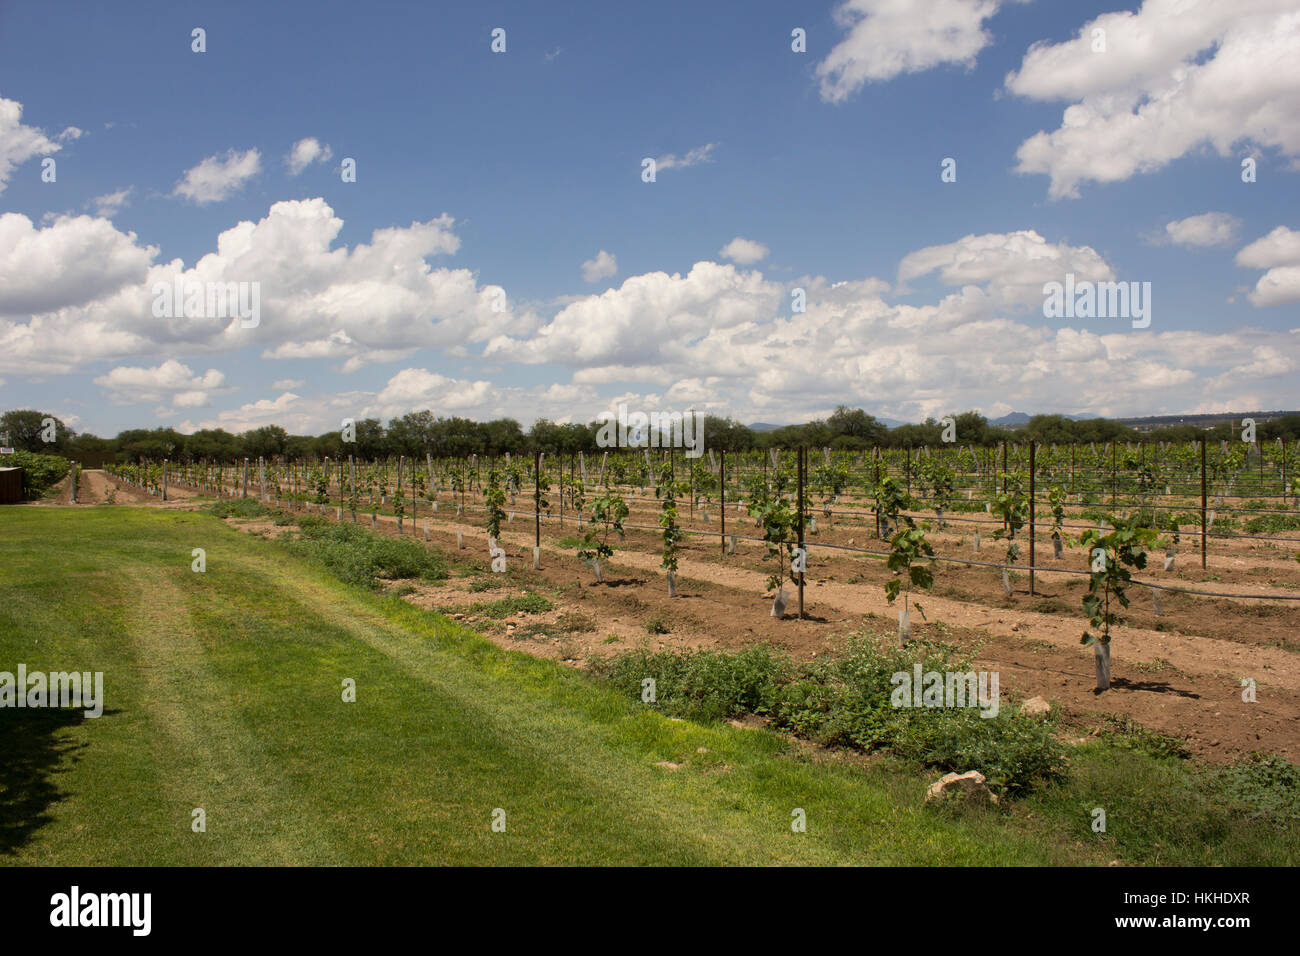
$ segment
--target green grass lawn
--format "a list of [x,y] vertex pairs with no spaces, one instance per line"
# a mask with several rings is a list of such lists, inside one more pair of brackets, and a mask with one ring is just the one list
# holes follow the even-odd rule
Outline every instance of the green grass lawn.
[[[446,619],[338,579],[275,543],[236,532],[210,515],[131,508],[68,509],[17,507],[0,510],[0,671],[103,671],[106,713],[88,720],[77,710],[0,709],[0,862],[11,864],[995,864],[1104,863],[1118,855],[1113,841],[1089,840],[1085,811],[1068,825],[1046,813],[1010,815],[991,811],[939,812],[920,805],[926,779],[911,771],[812,761],[777,734],[671,720],[561,666],[503,650]],[[192,548],[206,549],[206,573],[191,571]],[[206,813],[206,833],[190,829],[195,807]],[[795,808],[806,812],[806,833],[790,829]],[[1070,794],[1057,794],[1061,814],[1076,815]],[[356,703],[342,700],[347,678],[356,681]],[[505,810],[505,832],[491,829],[495,809]]]

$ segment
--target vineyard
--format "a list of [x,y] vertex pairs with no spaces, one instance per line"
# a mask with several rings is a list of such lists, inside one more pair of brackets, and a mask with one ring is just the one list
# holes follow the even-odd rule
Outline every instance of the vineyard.
[[[812,654],[825,645],[828,634],[863,614],[889,615],[903,645],[921,628],[956,629],[982,642],[1009,626],[1033,640],[1042,631],[1059,659],[1064,641],[1092,648],[1094,683],[1071,680],[1069,692],[1101,693],[1112,686],[1111,657],[1142,669],[1193,669],[1204,645],[1221,654],[1252,646],[1274,666],[1289,667],[1300,622],[1300,514],[1294,445],[1220,444],[1015,445],[878,450],[860,454],[808,449],[686,457],[678,450],[626,450],[593,457],[522,456],[329,461],[148,462],[111,469],[119,479],[159,499],[182,490],[227,499],[253,499],[270,509],[356,524],[421,542],[521,590],[578,584],[590,622],[585,646],[537,647],[538,653],[584,661],[618,633],[597,623],[635,615],[658,623],[680,619],[670,630],[683,641],[735,647],[761,642]],[[1151,661],[1128,657],[1127,632],[1152,636],[1160,653]],[[1215,688],[1228,707],[1249,678],[1262,684],[1281,676],[1243,673]],[[1275,746],[1293,751],[1291,700],[1276,716]],[[1032,674],[1035,662],[1006,661]],[[1131,678],[1117,682],[1130,690],[1143,683]]]
[[[132,3],[68,5],[0,3],[9,80],[0,100],[0,588],[0,870],[9,935],[95,929],[100,938],[341,937],[319,900],[348,900],[369,924],[423,928],[430,895],[396,867],[502,867],[502,890],[472,893],[484,910],[558,912],[591,868],[743,867],[768,885],[795,866],[875,868],[890,917],[926,928],[950,898],[1022,941],[1171,928],[1245,941],[1281,900],[1263,868],[1300,863],[1300,223],[1300,104],[1300,0],[1141,0],[1115,7],[1002,0],[825,0],[820,4],[390,4],[379,13],[305,4],[215,4],[175,17]],[[926,889],[881,869],[926,866]],[[548,900],[521,867],[547,868]]]

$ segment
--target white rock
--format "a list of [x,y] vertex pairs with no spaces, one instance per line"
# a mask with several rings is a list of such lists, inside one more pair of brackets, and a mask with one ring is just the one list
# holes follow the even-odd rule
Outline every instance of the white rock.
[[1051,705],[1042,696],[1034,696],[1024,701],[1020,708],[1020,713],[1028,715],[1044,715],[1050,713],[1051,709]]
[[935,799],[945,798],[949,793],[954,793],[963,798],[973,798],[998,804],[998,797],[987,787],[985,776],[977,771],[969,771],[963,774],[949,773],[931,785],[927,791],[925,801],[928,803]]

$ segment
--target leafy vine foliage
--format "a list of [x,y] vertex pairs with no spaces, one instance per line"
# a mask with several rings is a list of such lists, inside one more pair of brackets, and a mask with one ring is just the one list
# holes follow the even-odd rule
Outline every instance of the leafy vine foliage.
[[888,520],[894,531],[890,538],[890,552],[885,565],[895,574],[884,586],[887,601],[892,604],[905,589],[904,606],[910,603],[923,613],[921,605],[911,600],[912,587],[927,590],[933,585],[933,548],[926,537],[924,529],[918,527],[907,511],[916,509],[920,504],[891,477],[886,477],[877,485],[877,501],[882,520]]
[[611,558],[615,550],[609,540],[611,533],[617,533],[621,538],[624,533],[623,522],[629,514],[629,508],[623,497],[606,489],[602,494],[592,499],[590,505],[590,519],[584,533],[578,555],[579,559],[596,562],[597,580],[601,579],[599,560]]

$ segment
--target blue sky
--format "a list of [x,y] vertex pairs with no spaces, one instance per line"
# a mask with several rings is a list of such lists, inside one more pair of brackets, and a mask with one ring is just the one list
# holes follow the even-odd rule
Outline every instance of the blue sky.
[[[967,408],[1124,414],[1296,406],[1300,280],[1300,16],[1274,0],[1224,4],[1000,2],[996,0],[854,0],[846,3],[106,4],[0,3],[0,214],[0,406],[46,408],[97,434],[158,425],[241,429],[271,422],[318,433],[349,417],[431,408],[439,414],[588,420],[620,401],[645,409],[698,407],[750,421],[802,421],[842,402],[905,421]],[[151,318],[152,281],[212,257],[194,278],[260,283],[260,325]],[[1152,325],[1138,331],[1122,318],[1044,318],[1042,283],[1064,276],[1151,283]],[[285,158],[303,140],[315,143],[316,160],[294,173]],[[255,238],[219,253],[218,235],[243,228]],[[209,159],[208,191],[177,187]],[[602,250],[617,271],[583,275]],[[805,288],[809,311],[792,315],[790,291]],[[660,160],[655,182],[642,182],[642,158]],[[943,158],[956,159],[957,181],[940,182]],[[1257,181],[1242,182],[1241,158],[1256,159]],[[340,179],[343,158],[356,159],[356,183]],[[488,306],[496,286],[509,298],[505,314]],[[791,51],[793,28],[806,30],[807,52]],[[193,28],[206,30],[206,53],[191,51]],[[506,52],[489,49],[495,27],[506,30]],[[44,158],[56,160],[56,181],[42,182]]]

